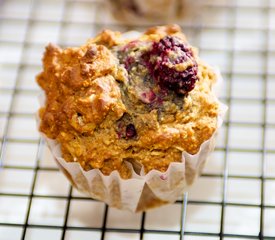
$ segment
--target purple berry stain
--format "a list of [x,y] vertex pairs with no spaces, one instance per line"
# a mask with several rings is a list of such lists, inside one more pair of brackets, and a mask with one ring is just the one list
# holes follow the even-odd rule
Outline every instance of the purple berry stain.
[[135,137],[137,133],[134,125],[132,124],[128,124],[126,127],[126,139],[130,139]]
[[123,138],[127,140],[136,137],[137,134],[134,124],[130,123],[128,124],[123,120],[122,120],[118,122],[117,129],[117,135],[119,139],[121,139]]
[[119,122],[117,126],[118,131],[117,132],[118,138],[120,139],[125,137],[125,128],[122,122]]
[[[155,82],[159,85],[161,89],[166,90],[171,90],[175,92],[180,95],[186,94],[195,88],[195,83],[198,79],[197,75],[198,71],[198,67],[197,63],[194,58],[191,48],[187,46],[183,43],[176,37],[170,36],[166,36],[158,42],[154,42],[151,50],[145,53],[142,57],[148,69],[150,74]],[[188,63],[187,67],[182,71],[176,68],[175,66],[183,63]]]
[[167,176],[163,174],[161,176],[160,174],[160,179],[163,180],[167,180]]
[[152,103],[156,98],[156,94],[151,90],[147,91],[146,91],[141,94],[141,100],[145,103]]
[[135,59],[134,58],[129,56],[130,57],[127,57],[124,64],[127,71],[129,71],[132,65],[135,61]]

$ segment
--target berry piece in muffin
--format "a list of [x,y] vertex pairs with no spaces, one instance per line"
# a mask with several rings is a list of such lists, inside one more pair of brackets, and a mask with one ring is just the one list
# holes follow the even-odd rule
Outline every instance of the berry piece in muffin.
[[151,76],[162,89],[167,89],[172,90],[179,94],[184,94],[190,92],[195,87],[195,83],[198,79],[197,75],[198,67],[193,55],[191,48],[189,48],[176,37],[170,36],[166,36],[159,41],[154,43],[152,47],[152,50],[145,54],[144,58],[148,67]]

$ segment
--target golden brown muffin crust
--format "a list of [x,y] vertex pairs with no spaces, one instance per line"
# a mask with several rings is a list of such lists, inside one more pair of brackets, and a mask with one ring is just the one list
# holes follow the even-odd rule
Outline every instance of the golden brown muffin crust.
[[[219,110],[219,105],[215,96],[212,92],[212,87],[216,80],[216,76],[212,69],[199,60],[196,50],[192,49],[198,64],[198,80],[193,90],[181,98],[175,97],[176,101],[164,101],[161,112],[157,108],[149,109],[146,103],[140,101],[137,87],[142,89],[139,80],[126,71],[125,66],[121,64],[116,53],[116,49],[124,46],[130,42],[119,33],[106,30],[79,48],[67,48],[63,50],[51,44],[47,46],[43,60],[43,70],[37,77],[37,82],[45,92],[46,98],[45,106],[40,109],[40,116],[41,120],[40,129],[48,137],[56,140],[60,143],[64,159],[69,162],[78,161],[85,170],[97,168],[108,176],[113,170],[118,170],[123,179],[131,177],[131,173],[128,167],[127,162],[143,165],[146,173],[153,169],[166,171],[171,162],[181,161],[182,150],[195,155],[202,143],[212,136],[217,127],[217,118]],[[151,28],[137,40],[143,42],[158,41],[167,35],[176,36],[186,43],[186,40],[179,27],[175,25]],[[119,132],[122,125],[132,124],[135,128],[136,133],[134,137],[120,136]],[[129,85],[129,77],[130,77],[136,85]]]

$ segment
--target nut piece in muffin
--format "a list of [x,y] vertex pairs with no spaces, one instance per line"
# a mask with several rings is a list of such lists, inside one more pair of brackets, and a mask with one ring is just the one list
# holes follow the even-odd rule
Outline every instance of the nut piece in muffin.
[[37,81],[46,94],[45,104],[40,110],[39,115],[41,120],[39,130],[49,138],[56,140],[61,145],[62,157],[68,162],[78,162],[84,170],[99,169],[105,176],[117,170],[122,178],[126,179],[131,178],[130,162],[134,166],[138,174],[143,170],[145,174],[154,169],[165,173],[171,162],[181,162],[183,151],[194,155],[198,152],[202,143],[211,138],[218,126],[219,103],[211,88],[216,81],[217,77],[213,70],[199,59],[196,49],[190,46],[178,25],[169,25],[148,29],[145,33],[134,39],[125,38],[122,33],[105,30],[82,46],[63,49],[51,44],[47,46],[43,61],[43,70],[37,77]]

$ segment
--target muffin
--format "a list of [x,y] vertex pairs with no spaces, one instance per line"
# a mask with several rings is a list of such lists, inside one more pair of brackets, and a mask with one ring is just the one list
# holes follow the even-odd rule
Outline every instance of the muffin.
[[106,5],[110,10],[115,19],[124,22],[138,24],[143,24],[147,22],[155,23],[168,22],[174,22],[181,19],[185,17],[192,12],[192,15],[197,14],[198,5],[202,2],[199,0],[194,1],[188,0],[105,0]]
[[139,211],[174,201],[189,187],[200,172],[207,157],[213,149],[216,131],[220,125],[224,108],[215,95],[213,89],[218,77],[214,70],[199,59],[197,50],[190,46],[178,25],[169,25],[150,28],[144,34],[136,33],[121,34],[107,29],[94,38],[89,39],[84,46],[63,49],[51,44],[47,45],[43,60],[43,70],[37,77],[37,82],[44,91],[45,99],[39,112],[39,130],[46,139],[59,166],[75,187],[93,198],[101,200],[112,206],[133,211]]

